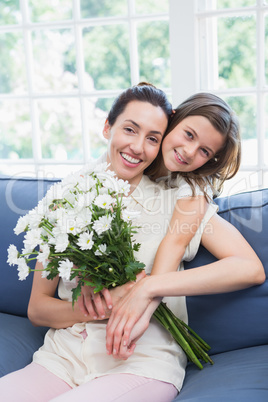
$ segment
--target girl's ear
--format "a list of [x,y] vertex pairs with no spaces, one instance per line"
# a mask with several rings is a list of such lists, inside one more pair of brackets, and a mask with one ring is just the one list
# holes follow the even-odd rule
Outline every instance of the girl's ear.
[[106,119],[103,130],[103,135],[105,139],[109,139],[110,137],[110,126],[108,122],[108,119]]

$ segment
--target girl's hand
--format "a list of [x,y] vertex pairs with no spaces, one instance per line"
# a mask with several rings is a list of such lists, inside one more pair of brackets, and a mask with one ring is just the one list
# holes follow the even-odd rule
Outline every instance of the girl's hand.
[[[154,299],[147,308],[145,312],[141,317],[134,325],[128,338],[126,336],[125,332],[124,335],[119,346],[118,350],[116,350],[116,347],[113,347],[113,357],[118,358],[123,360],[127,360],[133,353],[136,347],[136,343],[141,337],[147,329],[149,325],[151,317],[155,310],[158,306],[161,301],[161,298],[157,299]],[[129,339],[127,345],[123,339]]]
[[[138,337],[140,337],[148,327],[151,316],[157,307],[161,299],[154,299],[153,304],[151,299],[146,294],[146,284],[150,277],[145,277],[135,284],[132,288],[114,307],[107,325],[106,334],[106,345],[107,353],[117,356],[119,352],[122,356],[122,348],[127,347],[131,347],[131,339],[136,339],[137,335],[130,335],[134,326],[141,318],[146,311],[146,315],[142,318],[146,321],[141,321]],[[147,309],[150,304],[150,307],[147,311]]]

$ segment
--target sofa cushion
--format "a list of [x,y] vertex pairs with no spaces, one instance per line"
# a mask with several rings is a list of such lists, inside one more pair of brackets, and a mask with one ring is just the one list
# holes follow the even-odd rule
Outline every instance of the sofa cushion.
[[[224,294],[201,296],[187,297],[187,304],[190,326],[210,344],[212,354],[253,346],[267,344],[268,336],[268,316],[267,311],[268,293],[268,284],[267,279],[264,284],[240,291]],[[220,209],[219,214],[236,226],[252,246],[264,265],[267,276],[268,270],[268,250],[267,246],[268,232],[268,189],[245,193],[216,199]],[[189,263],[185,264],[186,269],[203,265],[216,260],[201,246],[199,251],[195,259]]]
[[175,402],[224,402],[228,401],[235,402],[266,402],[268,393],[268,345],[265,345],[228,352],[212,356],[215,363],[213,366],[207,365],[200,372],[193,364],[189,364],[187,368],[185,381],[182,389]]
[[[23,245],[23,234],[16,236],[13,230],[16,225],[19,216],[25,215],[27,212],[35,207],[40,199],[44,196],[48,189],[54,182],[54,180],[42,180],[26,178],[13,179],[8,177],[0,177],[0,214],[1,228],[0,233],[1,255],[0,267],[2,275],[0,283],[0,311],[5,313],[26,316],[28,303],[31,290],[32,280],[32,274],[24,281],[19,281],[17,271],[15,267],[10,267],[7,262],[7,250],[10,244],[15,244],[20,251]],[[35,266],[33,262],[32,268]]]
[[43,344],[44,335],[47,331],[47,328],[41,327],[34,327],[26,317],[22,317],[0,313],[0,377],[14,371],[22,368],[31,362],[33,353]]

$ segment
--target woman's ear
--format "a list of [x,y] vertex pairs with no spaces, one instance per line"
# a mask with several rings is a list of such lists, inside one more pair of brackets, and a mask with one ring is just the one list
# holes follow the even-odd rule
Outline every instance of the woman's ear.
[[108,123],[108,119],[106,119],[103,130],[103,135],[105,139],[109,139],[110,137],[110,124]]

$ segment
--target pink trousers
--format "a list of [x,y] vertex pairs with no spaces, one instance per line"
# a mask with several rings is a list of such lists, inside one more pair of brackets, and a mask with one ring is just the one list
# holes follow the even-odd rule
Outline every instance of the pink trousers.
[[108,375],[98,378],[76,388],[72,389],[69,385],[59,378],[43,367],[35,363],[32,363],[23,369],[16,371],[5,376],[0,379],[0,392],[1,400],[7,402],[45,402],[49,401],[58,402],[73,402],[77,400],[80,402],[88,401],[109,402],[147,402],[151,401],[158,402],[170,402],[177,396],[177,389],[171,384],[130,374],[122,374]]

